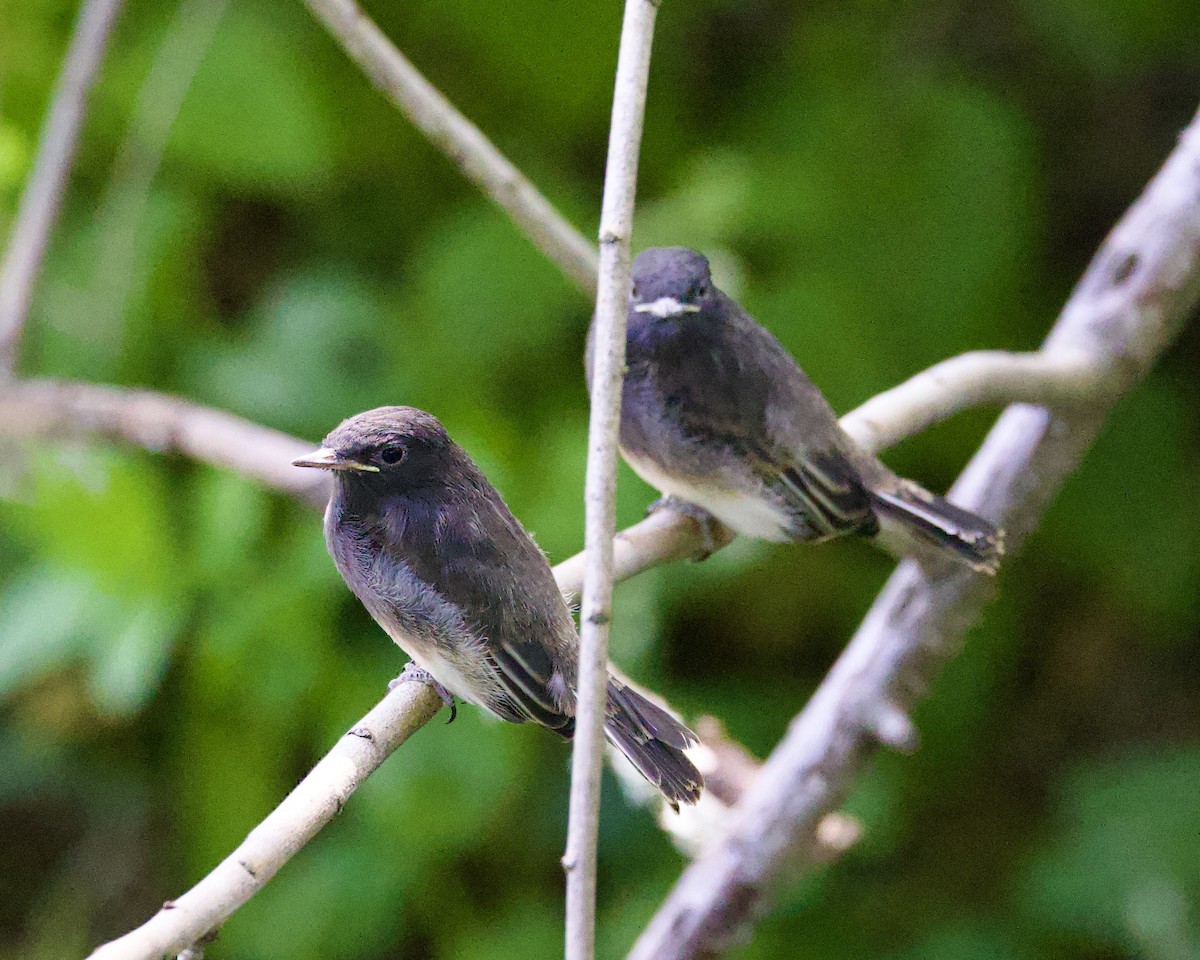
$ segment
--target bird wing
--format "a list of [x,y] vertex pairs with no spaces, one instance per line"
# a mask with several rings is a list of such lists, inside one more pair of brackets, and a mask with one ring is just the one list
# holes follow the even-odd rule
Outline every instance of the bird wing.
[[[493,696],[482,704],[511,723],[531,720],[570,736],[573,729],[572,711],[568,713],[575,672],[575,627],[544,555],[512,515],[498,493],[485,482],[468,497],[426,506],[411,502],[405,512],[403,561],[416,577],[435,590],[454,611],[464,628],[481,664],[474,665],[492,682]],[[446,638],[448,643],[463,644],[462,636]]]
[[[727,323],[715,326],[714,340],[699,352],[700,369],[681,363],[659,365],[658,375],[665,385],[666,408],[684,435],[702,443],[722,444],[731,449],[817,540],[852,531],[872,532],[877,525],[871,503],[857,470],[840,448],[841,431],[832,408],[776,338],[730,300]],[[693,359],[697,356],[694,343],[687,348]]]
[[855,468],[840,451],[807,449],[798,455],[794,448],[782,452],[744,438],[730,440],[730,445],[738,450],[752,472],[811,532],[809,539],[822,539],[853,531],[871,534],[878,528],[869,496]]

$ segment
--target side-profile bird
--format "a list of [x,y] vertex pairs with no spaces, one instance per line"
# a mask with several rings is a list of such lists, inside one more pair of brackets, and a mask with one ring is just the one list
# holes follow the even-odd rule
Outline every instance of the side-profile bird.
[[[544,555],[467,453],[450,438],[436,417],[412,407],[392,406],[368,411],[344,421],[325,438],[323,448],[293,464],[331,471],[335,481],[324,523],[327,546],[343,579],[382,627],[421,669],[405,673],[430,681],[451,707],[454,695],[514,724],[532,720],[568,739],[573,736],[579,648],[575,625]],[[605,734],[673,806],[698,800],[704,779],[683,752],[698,741],[688,727],[617,679],[609,677]]]
[[[980,572],[995,573],[1003,547],[1003,533],[988,521],[900,477],[859,446],[841,429],[829,403],[773,335],[713,284],[707,258],[688,247],[646,249],[633,262],[627,324],[626,364],[619,441],[624,458],[641,477],[668,496],[703,510],[740,534],[773,541],[817,542],[848,534],[866,535],[896,555],[948,555]],[[586,369],[591,380],[591,334]]]

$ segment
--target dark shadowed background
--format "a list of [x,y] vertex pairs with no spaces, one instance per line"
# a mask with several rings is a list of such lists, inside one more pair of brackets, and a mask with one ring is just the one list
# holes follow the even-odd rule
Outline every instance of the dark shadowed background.
[[[117,157],[142,97],[152,108],[167,95],[142,86],[165,41],[162,89],[183,79],[219,0],[129,1],[97,89],[66,207],[32,311],[21,371],[170,390],[316,441],[345,415],[382,403],[431,409],[478,460],[555,562],[580,549],[586,405],[579,358],[590,305],[368,85],[297,0],[233,0],[222,15],[147,194]],[[1200,100],[1200,8],[1191,0],[915,0],[911,3],[666,0],[659,14],[634,246],[682,242],[711,254],[719,280],[791,349],[841,412],[956,351],[1036,346],[1100,239],[1164,158]],[[1196,328],[1125,402],[1025,553],[1000,575],[1001,594],[917,715],[924,745],[915,757],[880,756],[849,801],[866,837],[844,860],[789,891],[741,958],[1179,960],[1200,957],[1200,425]],[[0,505],[0,958],[70,958],[134,925],[212,868],[381,694],[403,659],[345,590],[325,553],[318,515],[231,475],[139,451],[77,445],[1,452],[6,494]],[[486,722],[470,708],[419,733],[366,784],[339,818],[226,926],[212,959],[548,958],[560,953],[568,749],[541,731]],[[763,756],[850,636],[892,563],[859,542],[793,549],[740,542],[708,562],[658,569],[617,589],[614,659],[692,714],[711,712]],[[596,227],[621,5],[422,0],[369,6],[395,42],[590,236]],[[76,8],[65,0],[5,0],[0,18],[0,227],[10,222]],[[644,811],[630,809],[610,778],[601,833],[600,953],[620,957],[680,871],[681,859]],[[959,418],[889,453],[891,465],[943,490],[991,423],[983,411]],[[635,522],[654,494],[623,467],[618,521]]]

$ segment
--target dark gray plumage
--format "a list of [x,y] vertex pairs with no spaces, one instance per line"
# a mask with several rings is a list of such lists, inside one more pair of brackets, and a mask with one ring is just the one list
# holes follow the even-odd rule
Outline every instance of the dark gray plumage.
[[874,538],[897,555],[947,554],[981,572],[994,573],[1003,550],[1003,534],[989,522],[900,477],[854,443],[839,426],[833,409],[779,342],[736,303],[713,285],[707,260],[693,249],[675,247],[646,249],[634,261],[627,326],[627,353],[620,432],[622,454],[636,472],[665,494],[698,506],[741,534],[774,541],[819,541],[850,533]]
[[[326,540],[339,572],[373,617],[408,655],[448,692],[515,724],[531,719],[570,740],[574,731],[578,639],[574,624],[544,556],[473,461],[447,434],[436,417],[411,407],[384,407],[349,418],[327,436],[322,449],[295,464],[331,470],[336,481],[325,519]],[[697,740],[683,724],[615,678],[610,678],[606,735],[673,804],[697,801],[703,778],[682,752]]]

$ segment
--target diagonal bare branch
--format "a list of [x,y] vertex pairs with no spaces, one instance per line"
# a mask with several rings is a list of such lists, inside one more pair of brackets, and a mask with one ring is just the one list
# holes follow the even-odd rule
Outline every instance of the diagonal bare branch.
[[174,453],[235,472],[323,510],[328,498],[328,478],[293,468],[290,462],[312,449],[312,444],[220,411],[196,405],[172,396],[145,390],[46,379],[20,380],[0,387],[0,437],[57,441],[97,437],[126,442],[156,453]]
[[373,710],[349,731],[274,811],[248,835],[241,845],[204,879],[180,898],[169,902],[142,926],[92,952],[90,960],[158,960],[164,956],[175,956],[212,933],[259,889],[338,812],[355,789],[396,749],[435,715],[443,704],[430,687],[420,682],[399,682]]
[[0,271],[0,380],[11,376],[34,288],[67,183],[89,97],[111,33],[124,0],[84,0],[55,89]]
[[520,230],[586,294],[595,295],[598,259],[595,249],[469,119],[464,116],[398,50],[354,0],[304,0],[312,13],[318,18],[375,85],[422,131],[427,138],[457,165],[463,174],[508,214]]
[[614,578],[613,554],[620,409],[625,360],[625,330],[636,185],[657,3],[652,0],[626,0],[618,57],[600,225],[600,257],[592,355],[591,398],[585,484],[585,558],[580,623],[580,644],[567,841],[562,863],[566,876],[565,960],[592,960],[595,954],[595,911],[598,831],[608,682],[608,648]]
[[[746,941],[778,881],[812,868],[818,823],[844,800],[858,772],[880,743],[900,748],[915,746],[915,732],[908,715],[993,593],[993,582],[986,577],[943,566],[925,568],[906,560],[895,572],[845,652],[772,754],[738,806],[727,835],[688,868],[630,954],[630,960],[688,960],[714,957]],[[952,491],[955,501],[1005,526],[1014,549],[1025,540],[1099,432],[1118,397],[1133,386],[1180,331],[1200,299],[1200,118],[1196,119],[1143,195],[1107,238],[1063,310],[1044,346],[1047,353],[1090,356],[1109,389],[1055,412],[1019,405],[1005,412]]]

